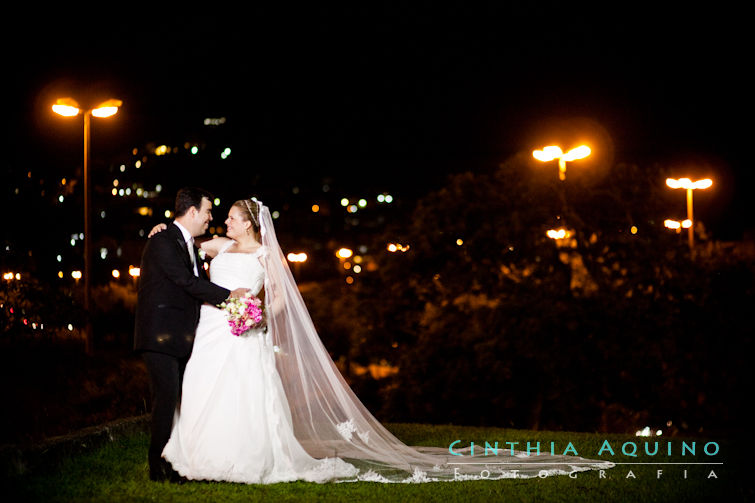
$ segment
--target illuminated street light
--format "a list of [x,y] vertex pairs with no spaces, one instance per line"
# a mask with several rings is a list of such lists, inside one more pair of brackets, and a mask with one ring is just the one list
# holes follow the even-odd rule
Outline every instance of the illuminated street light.
[[138,279],[140,276],[140,268],[138,267],[133,266],[129,266],[129,274],[133,279],[135,286],[137,283]]
[[69,117],[78,115],[80,112],[80,107],[78,103],[74,100],[70,98],[61,98],[56,101],[52,108],[54,112],[60,115]]
[[664,222],[664,226],[672,230],[675,230],[677,234],[681,233],[681,229],[683,228],[687,229],[692,227],[692,221],[688,219],[681,221],[674,220],[670,219],[666,219]]
[[568,247],[572,248],[576,248],[576,239],[573,238],[574,232],[571,230],[564,228],[559,228],[557,229],[550,229],[546,231],[546,236],[549,238],[554,240],[558,248]]
[[563,228],[557,229],[551,229],[546,232],[547,237],[555,240],[558,239],[565,239],[571,237],[572,233],[568,230]]
[[306,261],[308,257],[306,253],[302,252],[298,253],[287,253],[287,260],[295,265],[294,266],[295,273],[298,277],[300,271],[301,265]]
[[588,157],[591,153],[591,149],[585,145],[581,145],[564,154],[559,146],[547,146],[540,150],[533,151],[533,157],[538,160],[544,162],[548,162],[557,159],[559,164],[559,179],[563,181],[566,177],[566,162],[570,162],[576,160]]
[[306,262],[307,258],[308,258],[306,253],[302,252],[303,253],[288,253],[287,256],[288,261],[294,263],[301,263]]
[[409,250],[410,249],[410,245],[403,245],[399,243],[389,243],[386,248],[388,251],[393,253],[398,252],[405,252]]
[[340,259],[346,259],[352,256],[354,252],[350,249],[346,248],[341,248],[336,252],[336,256]]
[[85,282],[84,305],[87,314],[87,321],[85,330],[86,352],[91,355],[93,351],[91,316],[91,244],[92,246],[90,219],[90,177],[89,170],[91,117],[105,118],[115,115],[122,104],[122,100],[112,99],[108,100],[91,109],[85,110],[72,98],[59,98],[52,107],[53,112],[65,117],[73,117],[83,113],[84,135],[84,161],[83,165],[84,183],[84,275]]
[[694,222],[693,203],[693,191],[697,189],[706,189],[712,186],[712,180],[707,178],[693,182],[688,178],[675,179],[671,178],[666,178],[666,185],[673,189],[686,189],[687,198],[687,219],[690,223],[688,227],[688,242],[691,251],[694,247],[694,230],[693,226]]
[[552,239],[564,239],[566,236],[566,231],[563,229],[556,230],[552,229],[546,232],[547,237],[551,238]]
[[681,188],[689,190],[700,189],[706,189],[712,186],[712,179],[704,179],[693,182],[688,178],[684,178],[678,179],[666,178],[666,184],[671,188],[676,189]]
[[106,118],[115,115],[119,109],[122,105],[122,101],[120,100],[111,99],[99,105],[95,108],[89,111],[93,116],[100,118]]

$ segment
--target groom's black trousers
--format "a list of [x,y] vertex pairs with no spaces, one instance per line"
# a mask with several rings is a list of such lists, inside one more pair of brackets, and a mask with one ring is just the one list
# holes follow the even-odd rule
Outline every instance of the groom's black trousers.
[[181,358],[167,354],[149,351],[144,351],[143,356],[150,378],[150,385],[152,401],[151,438],[148,455],[149,466],[151,471],[158,470],[162,463],[161,458],[162,452],[170,437],[175,410],[180,400],[181,388],[184,371],[188,360],[188,356]]

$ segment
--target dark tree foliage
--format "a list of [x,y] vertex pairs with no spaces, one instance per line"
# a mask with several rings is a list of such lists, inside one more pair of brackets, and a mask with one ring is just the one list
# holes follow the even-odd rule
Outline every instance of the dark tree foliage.
[[[392,419],[571,430],[634,431],[648,425],[672,431],[730,431],[738,427],[743,378],[753,374],[745,359],[752,345],[747,328],[747,306],[752,304],[753,256],[715,242],[699,242],[693,257],[683,238],[662,226],[671,209],[662,170],[620,164],[598,179],[546,180],[525,156],[516,157],[487,173],[463,173],[450,177],[446,186],[420,200],[409,224],[391,229],[379,242],[399,239],[411,246],[406,253],[382,253],[378,278],[360,280],[357,290],[361,299],[376,299],[368,333],[369,348],[400,367],[400,373],[383,385],[383,415]],[[555,240],[546,236],[546,230],[559,226],[573,231],[570,238]]]

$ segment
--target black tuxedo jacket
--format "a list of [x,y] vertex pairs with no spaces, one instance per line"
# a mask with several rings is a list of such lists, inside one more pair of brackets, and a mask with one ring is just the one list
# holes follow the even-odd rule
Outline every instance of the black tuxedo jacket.
[[230,291],[214,284],[209,281],[195,247],[199,277],[194,275],[186,243],[180,230],[175,224],[169,224],[166,230],[158,233],[148,240],[142,255],[135,323],[134,349],[140,351],[154,351],[168,354],[178,357],[185,357],[191,354],[201,305],[204,302],[219,304],[229,296]]

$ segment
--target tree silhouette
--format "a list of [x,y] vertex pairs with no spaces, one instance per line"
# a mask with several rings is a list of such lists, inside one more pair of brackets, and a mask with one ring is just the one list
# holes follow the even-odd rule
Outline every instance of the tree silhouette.
[[[746,368],[740,351],[751,339],[736,326],[743,316],[730,307],[752,299],[752,261],[721,258],[715,250],[693,261],[682,239],[661,226],[670,208],[663,187],[663,170],[627,164],[617,165],[599,179],[548,180],[534,170],[529,158],[521,153],[489,172],[452,175],[443,187],[420,200],[409,222],[380,237],[382,243],[399,238],[411,246],[407,252],[381,254],[378,278],[358,284],[361,299],[378,299],[367,346],[376,352],[393,348],[391,360],[401,368],[397,377],[385,383],[383,415],[396,419],[555,428],[633,431],[647,424],[729,429],[733,417],[731,368]],[[558,225],[570,229],[572,237],[559,240],[548,239],[545,231]],[[724,346],[714,334],[723,330],[731,337]],[[729,363],[710,358],[711,354],[725,355]]]

